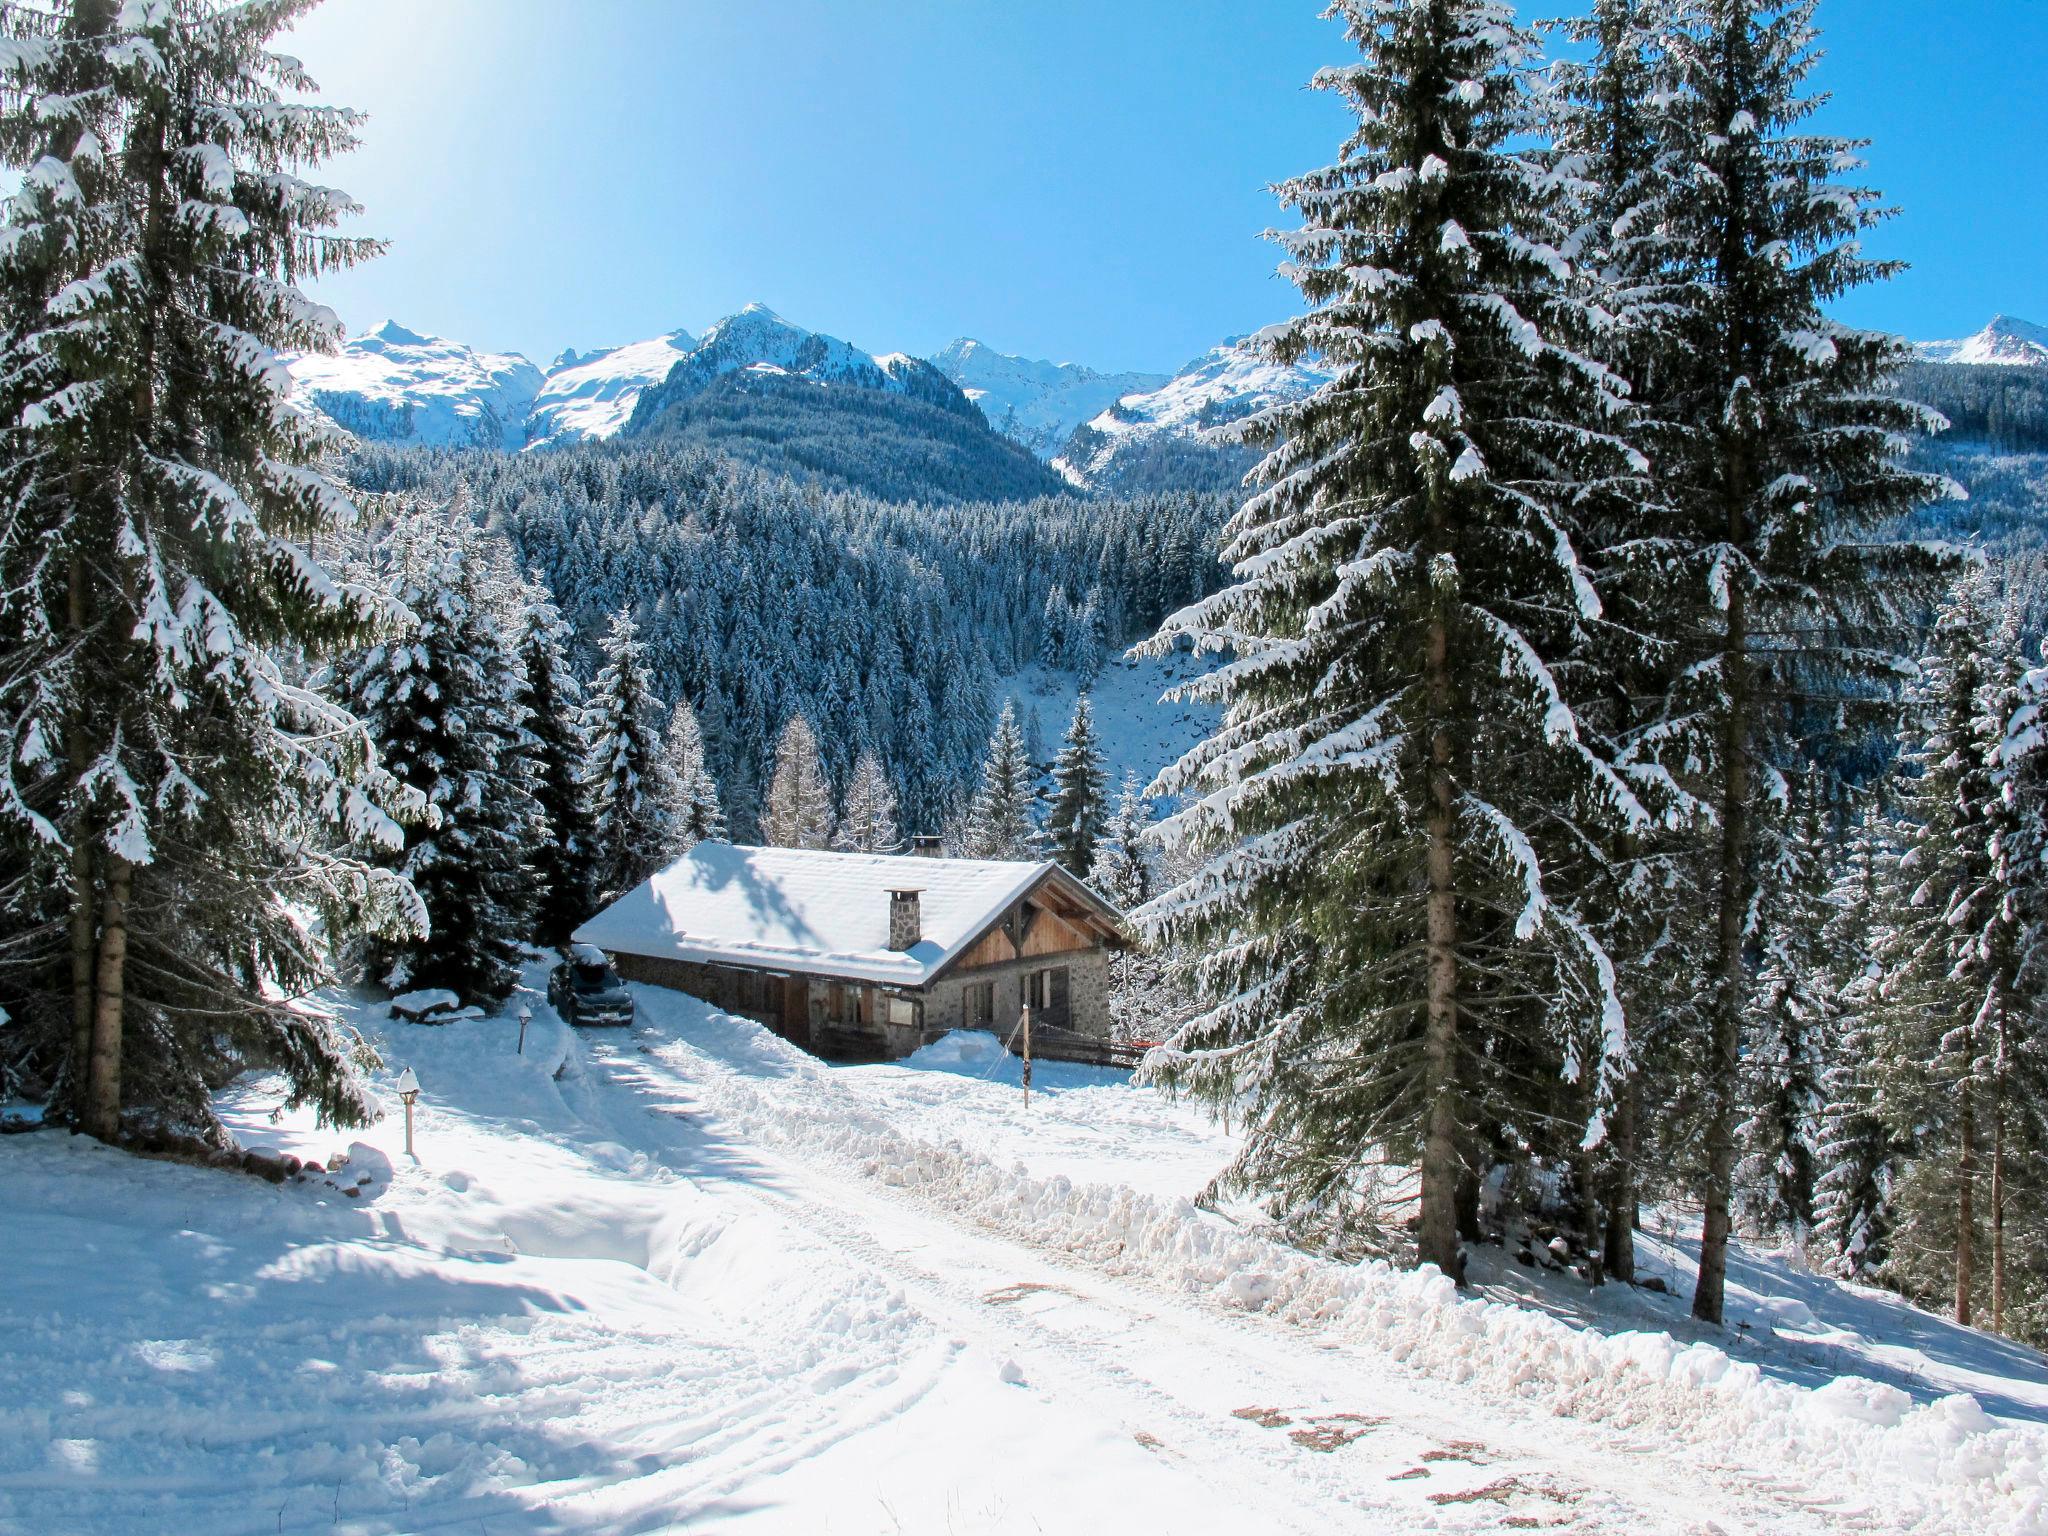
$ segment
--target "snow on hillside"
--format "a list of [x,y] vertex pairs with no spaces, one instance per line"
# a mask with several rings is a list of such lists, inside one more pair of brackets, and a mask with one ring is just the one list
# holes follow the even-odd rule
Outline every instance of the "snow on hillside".
[[461,343],[416,333],[388,320],[343,343],[336,353],[291,353],[282,359],[297,384],[296,396],[352,433],[369,439],[435,446],[478,446],[515,449],[525,442],[527,416],[543,383],[542,371],[519,355],[481,353]]
[[931,362],[979,406],[991,426],[1048,459],[1057,454],[1078,427],[1127,395],[1148,393],[1167,385],[1170,375],[1138,372],[1103,373],[1076,363],[1055,363],[1006,355],[970,338],[960,338],[932,357]]
[[680,329],[659,337],[578,356],[573,350],[558,358],[535,397],[527,427],[528,447],[540,448],[616,436],[629,419],[642,391],[665,378],[673,364],[695,347],[696,339]]
[[1100,484],[1108,477],[1117,459],[1148,440],[1163,437],[1195,438],[1208,428],[1247,416],[1271,405],[1307,395],[1324,382],[1328,374],[1304,365],[1281,366],[1256,355],[1242,338],[1232,338],[1190,363],[1158,390],[1124,397],[1086,423],[1053,463],[1071,480],[1084,487]]
[[[1442,1277],[1303,1256],[1186,1199],[1231,1148],[1205,1119],[1106,1073],[1047,1067],[1027,1113],[1010,1062],[957,1035],[896,1066],[835,1069],[689,998],[640,986],[638,1027],[572,1035],[534,991],[524,1055],[509,1018],[401,1026],[363,997],[337,1000],[383,1054],[384,1121],[353,1139],[312,1129],[265,1079],[235,1085],[224,1106],[246,1143],[348,1161],[284,1186],[126,1156],[55,1132],[0,1142],[10,1279],[0,1311],[0,1530],[227,1533],[551,1532],[1300,1532],[1568,1527],[1586,1533],[2038,1532],[2048,1528],[2042,1429],[1992,1419],[1974,1399],[1843,1375],[1809,1391],[1670,1333],[1582,1331],[1527,1307],[1458,1298]],[[1938,1363],[1960,1332],[1918,1314],[1883,1346]],[[417,1158],[408,1157],[390,1082],[401,1064],[418,1072]],[[2039,1403],[2040,1362],[2011,1359],[2014,1402]]]
[[[1145,784],[1212,732],[1219,717],[1207,704],[1164,702],[1163,695],[1178,684],[1212,669],[1186,651],[1155,657],[1110,657],[1090,691],[1097,729],[1104,750],[1105,768],[1112,794],[1128,769]],[[1052,763],[1071,718],[1080,687],[1072,674],[1035,665],[998,683],[992,703],[998,711],[1006,700],[1014,701],[1019,721],[1028,729],[1035,716],[1039,729],[1036,758],[1043,766]]]
[[2025,366],[2048,366],[2048,328],[1999,314],[1981,331],[1970,337],[1958,340],[1920,342],[1916,344],[1920,357],[1929,362],[1983,365]]

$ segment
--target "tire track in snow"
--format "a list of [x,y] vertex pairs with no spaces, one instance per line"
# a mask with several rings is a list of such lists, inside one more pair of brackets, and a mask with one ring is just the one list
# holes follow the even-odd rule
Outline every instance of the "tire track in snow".
[[[1227,1312],[1178,1291],[1152,1296],[1143,1276],[1105,1277],[1073,1267],[1071,1252],[1039,1245],[876,1178],[875,1169],[847,1165],[828,1133],[836,1123],[874,1134],[873,1114],[835,1093],[828,1069],[806,1062],[780,1063],[771,1103],[749,1075],[686,1040],[668,1039],[632,1059],[610,1058],[604,1075],[652,1109],[711,1111],[776,1170],[781,1191],[747,1190],[787,1218],[898,1281],[926,1315],[1035,1359],[1038,1378],[1080,1395],[1109,1395],[1126,1427],[1153,1435],[1213,1477],[1226,1463],[1243,1465],[1247,1495],[1263,1506],[1277,1487],[1306,1485],[1338,1509],[1399,1511],[1428,1528],[1466,1529],[1482,1514],[1461,1501],[1491,1506],[1493,1517],[1510,1512],[1485,1492],[1511,1478],[1555,1514],[1558,1489],[1584,1502],[1571,1520],[1576,1529],[1811,1532],[1822,1514],[1839,1530],[1868,1528],[1861,1510],[1841,1507],[1802,1488],[1782,1485],[1760,1500],[1744,1474],[1717,1479],[1717,1498],[1703,1499],[1700,1466],[1669,1467],[1656,1446],[1594,1426],[1572,1426],[1609,1443],[1557,1450],[1557,1420],[1514,1423],[1474,1474],[1449,1487],[1443,1459],[1422,1467],[1422,1457],[1471,1435],[1471,1422],[1425,1404],[1421,1393],[1443,1388],[1355,1352],[1306,1344],[1300,1330],[1254,1314]],[[1231,1409],[1284,1397],[1297,1423],[1364,1409],[1388,1415],[1387,1401],[1358,1402],[1361,1373],[1372,1391],[1400,1399],[1390,1412],[1411,1441],[1374,1431],[1330,1455],[1231,1417]],[[1102,1315],[1094,1320],[1054,1319],[1012,1306],[998,1323],[984,1295],[1020,1280],[1061,1286]],[[1226,1404],[1212,1391],[1156,1368],[1156,1361],[1197,1359],[1215,1376],[1225,1357],[1247,1403]],[[1493,1423],[1534,1418],[1519,1406],[1488,1400],[1480,1407]],[[760,1150],[770,1139],[844,1169],[838,1176],[813,1160]],[[943,1250],[942,1266],[920,1261],[919,1249]],[[1148,1332],[1155,1336],[1143,1351],[1127,1342]],[[1659,1485],[1688,1489],[1681,1498],[1658,1494]],[[1317,1529],[1329,1513],[1298,1513]],[[1118,1294],[1134,1284],[1148,1293],[1142,1298]]]

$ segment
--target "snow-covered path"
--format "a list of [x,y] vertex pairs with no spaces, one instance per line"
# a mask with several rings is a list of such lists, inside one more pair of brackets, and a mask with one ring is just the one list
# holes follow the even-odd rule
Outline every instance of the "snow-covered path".
[[[1511,1517],[1584,1531],[1703,1530],[1752,1530],[1812,1530],[1811,1510],[1783,1498],[1768,1505],[1737,1491],[1705,1500],[1645,1444],[1595,1450],[1580,1442],[1560,1448],[1552,1421],[1505,1423],[1496,1402],[1445,1403],[1441,1391],[1338,1344],[1058,1261],[1028,1243],[969,1224],[830,1162],[761,1151],[745,1190],[791,1224],[898,1287],[909,1310],[979,1357],[1003,1362],[997,1376],[1062,1416],[1143,1447],[1200,1489],[1200,1509],[1160,1529],[1235,1529],[1326,1532],[1338,1518],[1376,1516],[1367,1529],[1494,1529]],[[730,1153],[719,1132],[746,1124],[761,1057],[782,1051],[741,1024],[623,1051],[598,1041],[588,1049],[588,1066],[616,1107],[619,1088],[656,1112],[716,1126],[693,1148],[679,1135],[670,1144],[686,1164],[706,1152]],[[816,1127],[872,1111],[844,1074],[799,1065],[774,1096],[776,1113]],[[810,1469],[841,1486],[864,1481],[865,1448],[847,1444],[844,1465]],[[875,1505],[893,1508],[916,1494],[875,1486]],[[1107,1513],[1078,1529],[1115,1529]]]
[[[0,1143],[0,1223],[12,1240],[0,1332],[0,1532],[740,1532],[1231,1532],[1559,1529],[1587,1532],[2041,1531],[2041,1439],[1958,1406],[1884,1414],[1863,1395],[1796,1393],[1656,1341],[1612,1343],[1513,1308],[1457,1305],[1417,1277],[1317,1263],[1195,1212],[1184,1200],[1229,1150],[1213,1126],[1096,1073],[1053,1070],[1027,1118],[1013,1089],[960,1072],[830,1068],[690,1000],[642,988],[642,1027],[576,1037],[540,1007],[523,1057],[502,1019],[427,1028],[376,1023],[391,1069],[412,1064],[426,1086],[414,1164],[394,1114],[354,1145],[345,1171],[287,1188],[128,1158],[49,1133]],[[232,1098],[244,1141],[327,1153],[337,1138],[270,1115],[262,1084]]]

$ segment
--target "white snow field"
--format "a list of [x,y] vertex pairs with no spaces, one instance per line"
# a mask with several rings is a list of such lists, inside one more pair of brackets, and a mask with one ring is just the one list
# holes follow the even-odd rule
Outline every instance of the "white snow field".
[[[1910,1395],[1885,1382],[1788,1385],[1704,1342],[1577,1329],[1532,1307],[1458,1298],[1442,1277],[1307,1258],[1189,1203],[1231,1147],[1207,1120],[1111,1073],[1042,1065],[1028,1113],[1011,1062],[983,1039],[950,1037],[898,1066],[833,1068],[684,996],[641,987],[635,1028],[572,1035],[536,993],[523,1056],[508,1018],[400,1025],[367,999],[339,1000],[379,1045],[390,1114],[354,1140],[272,1112],[277,1085],[248,1081],[226,1097],[245,1143],[349,1159],[332,1174],[286,1185],[126,1156],[50,1131],[0,1141],[0,1226],[9,1238],[0,1328],[0,1533],[333,1533],[1244,1533],[1556,1530],[1633,1533],[2048,1532],[2041,1427],[1996,1419],[1931,1376]],[[1858,1293],[1855,1326],[1898,1327],[1881,1345],[1938,1364],[1961,1347],[1956,1329]],[[2040,1360],[2011,1351],[2001,1403],[2031,1417],[2048,1402]],[[423,1085],[412,1158],[389,1084],[406,1065]],[[1773,1261],[1753,1255],[1743,1283],[1763,1285]]]

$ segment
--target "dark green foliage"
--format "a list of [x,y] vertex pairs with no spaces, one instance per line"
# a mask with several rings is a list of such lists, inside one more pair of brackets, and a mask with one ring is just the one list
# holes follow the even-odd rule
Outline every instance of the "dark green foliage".
[[595,825],[588,787],[588,745],[582,730],[582,690],[567,656],[573,634],[543,590],[532,586],[521,594],[526,610],[518,644],[520,687],[516,697],[531,743],[533,792],[544,831],[537,871],[546,882],[533,915],[534,938],[545,945],[559,945],[596,910]]
[[391,862],[417,892],[427,915],[427,931],[400,941],[376,941],[368,949],[369,971],[392,989],[448,988],[466,1003],[496,1005],[513,987],[546,885],[551,833],[535,795],[538,762],[521,697],[528,683],[509,635],[516,635],[518,587],[491,566],[495,550],[469,522],[435,511],[404,516],[381,542],[369,575],[409,617],[396,632],[338,668],[341,694],[370,727],[387,770],[422,798],[432,814],[413,823]]

